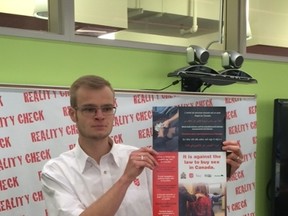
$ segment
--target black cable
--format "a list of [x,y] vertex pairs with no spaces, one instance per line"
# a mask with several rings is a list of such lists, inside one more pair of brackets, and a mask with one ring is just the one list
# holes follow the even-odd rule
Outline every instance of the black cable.
[[200,91],[203,92],[208,88],[212,86],[212,84],[210,84],[206,83],[205,86],[206,87],[202,89],[204,90]]
[[180,78],[180,80],[176,80],[174,81],[169,85],[161,89],[144,89],[142,90],[147,90],[160,91],[164,90],[174,85],[178,84],[181,80]]
[[174,81],[169,85],[159,90],[160,91],[164,90],[174,85],[178,84],[181,80],[176,80]]

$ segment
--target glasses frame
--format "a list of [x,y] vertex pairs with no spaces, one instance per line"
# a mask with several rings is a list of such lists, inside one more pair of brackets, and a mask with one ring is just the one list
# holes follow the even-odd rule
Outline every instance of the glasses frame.
[[[99,110],[101,110],[102,115],[105,116],[111,116],[115,114],[116,112],[116,108],[115,106],[105,105],[98,107],[100,106],[89,106],[83,105],[85,106],[75,107],[74,108],[75,110],[80,112],[83,116],[88,117],[92,117],[96,116]],[[110,109],[111,107],[111,110],[104,110],[106,109]]]

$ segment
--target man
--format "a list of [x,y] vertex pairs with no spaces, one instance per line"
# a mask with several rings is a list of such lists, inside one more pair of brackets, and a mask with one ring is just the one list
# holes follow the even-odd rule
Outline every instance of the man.
[[[63,153],[58,157],[47,162],[43,168],[42,173],[42,185],[49,216],[99,216],[110,216],[114,215],[119,216],[148,216],[152,215],[151,172],[158,164],[156,160],[157,152],[151,148],[143,147],[139,149],[130,145],[113,144],[109,136],[112,130],[115,111],[115,93],[109,82],[100,77],[91,75],[81,77],[74,82],[70,89],[70,103],[71,107],[69,113],[72,121],[76,123],[79,133],[78,142],[73,150]],[[233,170],[236,170],[242,162],[236,157],[243,158],[238,143],[227,141],[222,149],[234,152],[227,157],[227,163],[231,164]]]

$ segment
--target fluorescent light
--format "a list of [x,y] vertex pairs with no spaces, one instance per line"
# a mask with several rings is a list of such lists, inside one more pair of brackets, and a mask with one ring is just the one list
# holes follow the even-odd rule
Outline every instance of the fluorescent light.
[[103,39],[115,40],[115,33],[113,32],[112,33],[104,34],[97,37]]

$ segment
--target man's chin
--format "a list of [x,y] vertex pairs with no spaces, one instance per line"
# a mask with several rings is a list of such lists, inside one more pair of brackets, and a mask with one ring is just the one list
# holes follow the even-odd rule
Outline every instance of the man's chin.
[[99,133],[99,132],[96,134],[92,134],[89,136],[87,136],[91,139],[98,140],[107,139],[105,138],[109,137],[109,134],[102,132],[104,133]]

